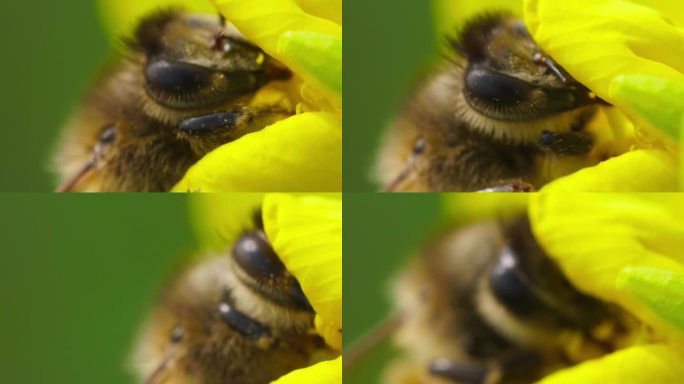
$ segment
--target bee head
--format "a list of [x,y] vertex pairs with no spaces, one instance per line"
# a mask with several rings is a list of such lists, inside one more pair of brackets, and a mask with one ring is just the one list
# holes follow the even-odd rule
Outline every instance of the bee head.
[[456,39],[451,40],[451,45],[456,52],[467,60],[464,76],[464,92],[466,101],[478,112],[495,120],[510,121],[528,121],[574,109],[601,101],[592,94],[590,90],[572,78],[565,70],[544,54],[527,31],[522,21],[504,13],[484,15],[474,19],[465,26]]
[[145,87],[148,96],[163,107],[175,110],[192,110],[217,107],[254,92],[271,80],[283,80],[289,78],[291,74],[284,66],[244,39],[236,29],[222,18],[203,15],[186,14],[173,11],[167,11],[153,14],[139,24],[132,47],[144,53],[146,62],[144,67]]

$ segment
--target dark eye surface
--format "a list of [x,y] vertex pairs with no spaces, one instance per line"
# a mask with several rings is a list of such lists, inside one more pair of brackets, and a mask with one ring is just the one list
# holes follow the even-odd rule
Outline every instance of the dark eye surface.
[[522,315],[531,313],[537,307],[538,302],[534,292],[516,256],[511,248],[507,247],[502,250],[500,258],[490,274],[490,286],[495,297],[507,308],[515,313]]
[[164,60],[159,60],[148,65],[146,71],[146,78],[149,86],[164,92],[175,92],[179,93],[186,92],[195,92],[200,90],[204,87],[210,86],[213,82],[215,73],[205,68],[185,63],[171,62]]
[[531,85],[521,80],[508,76],[497,73],[489,69],[475,67],[467,72],[465,80],[466,91],[470,97],[474,97],[484,102],[493,104],[514,105],[520,104],[528,98],[532,89]]
[[234,246],[233,253],[234,258],[241,268],[251,276],[258,280],[283,275],[286,270],[284,266],[271,246],[262,236],[257,233],[250,233],[241,237]]
[[197,65],[163,59],[156,59],[149,62],[145,70],[146,88],[148,95],[158,103],[167,107],[177,109],[191,109],[215,107],[227,102],[233,98],[242,96],[254,91],[264,85],[267,81],[266,76],[262,71],[247,71],[225,72]]

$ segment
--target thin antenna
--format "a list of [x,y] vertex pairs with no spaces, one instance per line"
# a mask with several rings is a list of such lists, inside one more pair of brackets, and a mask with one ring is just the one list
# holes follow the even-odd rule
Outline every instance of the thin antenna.
[[401,313],[397,312],[381,322],[363,336],[349,348],[343,352],[343,371],[349,369],[355,364],[368,354],[383,341],[396,331],[403,322],[403,316]]

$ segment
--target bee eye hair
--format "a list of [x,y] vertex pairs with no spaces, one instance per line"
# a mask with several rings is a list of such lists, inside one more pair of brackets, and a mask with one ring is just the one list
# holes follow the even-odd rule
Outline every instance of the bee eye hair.
[[164,29],[168,23],[174,20],[179,14],[177,10],[171,9],[167,9],[156,13],[152,13],[141,21],[138,26],[133,35],[132,41],[128,41],[130,46],[141,49],[149,54],[156,54],[162,50],[162,37],[164,33]]
[[503,20],[512,16],[505,12],[497,12],[495,13],[486,13],[468,21],[455,38],[453,37],[447,39],[452,49],[462,56],[474,60],[482,59],[486,57],[486,51],[490,34],[494,29],[499,28]]

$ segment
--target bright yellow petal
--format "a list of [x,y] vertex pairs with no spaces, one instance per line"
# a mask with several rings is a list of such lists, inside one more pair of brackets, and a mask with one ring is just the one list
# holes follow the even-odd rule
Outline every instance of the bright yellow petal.
[[[536,42],[574,77],[604,99],[616,106],[645,128],[667,130],[667,127],[654,127],[648,124],[650,120],[641,115],[642,111],[634,107],[641,102],[628,102],[634,98],[624,93],[624,85],[613,83],[622,81],[620,76],[644,76],[664,80],[676,85],[665,90],[681,89],[684,79],[684,29],[674,26],[661,14],[652,8],[620,0],[582,0],[561,2],[546,0],[525,0],[525,21]],[[665,104],[678,92],[668,92],[661,92]],[[657,82],[642,83],[638,87],[659,86]],[[664,103],[655,111],[663,111]]]
[[469,19],[474,16],[487,12],[502,11],[509,11],[516,15],[522,15],[522,0],[463,0],[459,1],[449,0],[433,0],[433,12],[437,27],[438,33],[451,35]]
[[207,0],[102,0],[98,0],[100,10],[102,18],[107,30],[113,38],[117,38],[130,34],[140,18],[155,10],[163,9],[171,7],[177,7],[181,9],[199,13],[217,13],[216,8]]
[[684,332],[678,330],[628,291],[618,285],[619,276],[626,268],[635,267],[649,268],[678,273],[684,273],[684,209],[684,200],[677,194],[624,194],[590,193],[574,194],[541,192],[531,198],[529,213],[533,230],[540,244],[559,265],[569,279],[585,292],[608,301],[617,303],[669,337],[684,339]]
[[297,0],[297,2],[304,11],[312,15],[333,21],[339,25],[342,25],[342,0]]
[[229,194],[189,194],[190,218],[201,248],[222,251],[227,251],[238,237],[247,229],[254,227],[253,214],[262,206],[263,194],[259,193],[233,193]]
[[450,219],[459,224],[464,224],[472,222],[484,220],[499,219],[510,216],[518,215],[526,211],[530,195],[532,194],[522,193],[466,193],[452,194],[442,194],[443,205]]
[[315,326],[317,330],[331,347],[341,351],[342,321],[342,207],[341,196],[335,195],[330,197],[312,196],[297,196],[281,194],[271,194],[266,196],[263,206],[263,214],[265,231],[274,248],[288,269],[299,281],[305,294],[316,312]]
[[311,112],[296,115],[276,123],[260,131],[249,134],[233,142],[226,144],[211,152],[192,167],[173,190],[178,192],[193,191],[211,192],[218,191],[259,191],[263,192],[276,191],[341,191],[342,175],[342,146],[341,123],[335,115],[321,112]]
[[294,371],[273,382],[275,384],[342,384],[342,356],[334,360],[325,361],[306,368]]
[[673,384],[680,383],[684,377],[684,356],[666,345],[648,345],[633,347],[615,352],[600,359],[592,360],[571,368],[560,371],[549,376],[539,382],[541,384],[592,384],[596,383],[605,384],[642,384],[646,383],[661,384]]
[[567,176],[555,180],[543,187],[542,191],[559,193],[568,192],[660,192],[677,191],[679,187],[679,181],[678,162],[675,156],[667,152],[658,150],[636,150],[607,160],[593,167],[585,168]]

